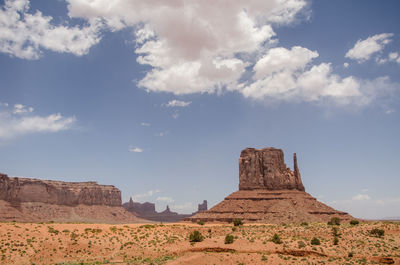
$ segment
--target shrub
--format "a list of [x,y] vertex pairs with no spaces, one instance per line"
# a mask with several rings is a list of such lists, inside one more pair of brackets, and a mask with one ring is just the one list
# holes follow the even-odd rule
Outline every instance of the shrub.
[[190,242],[200,242],[204,240],[204,237],[203,236],[199,231],[195,230],[194,232],[190,234],[189,239]]
[[278,234],[274,234],[272,238],[271,237],[271,241],[275,243],[276,244],[281,244],[282,242],[282,241],[279,235]]
[[336,237],[340,236],[340,233],[337,231],[339,231],[337,227],[332,227],[332,232],[334,237]]
[[233,228],[232,226],[232,230],[233,232],[237,230],[238,229],[234,226]]
[[341,222],[340,218],[336,217],[332,217],[330,221],[329,220],[328,225],[340,225],[340,220]]
[[357,220],[351,220],[350,223],[350,225],[358,225],[359,223],[359,221]]
[[234,219],[233,222],[234,226],[238,226],[243,225],[243,223],[241,219]]
[[298,248],[302,248],[306,247],[306,245],[303,241],[299,241],[298,244]]
[[334,237],[333,245],[334,243],[334,245],[338,245],[339,240],[338,237]]
[[320,245],[320,240],[316,237],[314,237],[311,241],[311,245]]
[[197,224],[202,225],[204,225],[204,221],[201,221],[201,220],[197,222]]
[[308,223],[307,222],[303,222],[299,225],[304,226],[308,226]]
[[383,229],[373,228],[375,229],[373,229],[369,232],[371,236],[379,237],[383,237],[385,232],[384,231]]
[[225,240],[225,244],[232,244],[234,241],[234,236],[229,234],[227,236],[226,234]]
[[354,253],[353,252],[349,252],[348,255],[348,257],[353,257]]

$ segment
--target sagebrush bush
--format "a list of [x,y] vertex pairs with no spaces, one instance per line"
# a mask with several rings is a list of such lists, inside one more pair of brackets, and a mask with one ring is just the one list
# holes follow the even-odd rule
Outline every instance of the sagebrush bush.
[[201,221],[201,220],[197,222],[197,224],[202,225],[206,224],[203,222],[205,221]]
[[199,231],[195,230],[196,231],[192,231],[194,232],[190,234],[189,239],[190,242],[200,242],[204,240],[204,237],[203,236]]
[[358,225],[359,223],[359,221],[357,220],[351,220],[350,223],[350,225]]
[[271,239],[272,242],[276,244],[281,244],[282,242],[282,241],[279,235],[278,234],[274,234],[272,238]]
[[328,225],[340,225],[340,220],[341,222],[340,218],[336,217],[332,217],[330,221],[329,220]]
[[240,219],[234,219],[233,222],[234,226],[238,226],[243,225],[243,221]]
[[369,232],[371,236],[379,237],[383,237],[385,232],[383,229],[373,228],[375,229],[370,230],[370,232]]
[[316,237],[314,237],[311,241],[311,245],[320,245],[320,240]]
[[298,248],[302,248],[306,247],[306,245],[303,241],[299,241],[298,244]]
[[225,244],[232,244],[234,241],[234,236],[229,234],[227,234],[225,238]]

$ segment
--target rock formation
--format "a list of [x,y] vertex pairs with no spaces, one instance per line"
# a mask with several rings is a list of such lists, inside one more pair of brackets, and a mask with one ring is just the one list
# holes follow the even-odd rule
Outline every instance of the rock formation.
[[198,212],[203,211],[207,211],[208,209],[207,204],[207,200],[204,200],[202,204],[198,204]]
[[6,201],[13,203],[30,202],[38,202],[61,205],[74,206],[81,204],[90,205],[121,206],[121,192],[116,187],[109,185],[100,185],[95,182],[67,182],[26,178],[10,178],[6,175],[0,173],[0,199]]
[[284,155],[282,150],[273,148],[267,148],[258,150],[253,148],[246,148],[241,153],[239,160],[239,190],[268,189],[268,190],[295,189],[301,191],[305,190],[301,180],[300,174],[297,165],[297,161],[296,154],[294,154],[294,172],[287,167],[284,161]]
[[137,202],[133,202],[132,198],[130,198],[129,202],[123,204],[122,206],[128,211],[133,213],[137,216],[141,218],[153,221],[160,222],[178,222],[185,218],[192,216],[192,214],[180,214],[171,211],[168,205],[167,205],[165,210],[161,212],[157,212],[155,209],[155,204],[148,202],[141,203]]
[[47,221],[54,220],[63,221],[112,222],[130,222],[137,221],[137,218],[132,214],[124,210],[121,206],[121,191],[112,185],[100,185],[95,182],[67,182],[26,178],[11,178],[4,174],[0,174],[0,203],[5,210],[0,212],[0,220],[33,221]]
[[306,192],[302,183],[299,169],[297,163],[297,157],[295,153],[293,157],[294,167],[293,171],[286,167],[282,150],[273,148],[256,149],[252,148],[247,148],[241,152],[239,160],[239,191],[233,193],[227,197],[221,202],[207,211],[199,212],[186,220],[194,222],[199,221],[218,221],[229,222],[237,218],[249,222],[276,223],[289,223],[306,221],[317,222],[325,222],[329,220],[333,217],[338,217],[344,220],[348,220],[352,218],[349,214],[338,211],[318,201]]

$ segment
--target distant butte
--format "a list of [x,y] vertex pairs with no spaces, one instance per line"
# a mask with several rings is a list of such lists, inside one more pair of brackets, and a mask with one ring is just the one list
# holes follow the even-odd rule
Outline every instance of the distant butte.
[[231,194],[218,204],[207,211],[202,211],[185,220],[194,222],[199,221],[205,221],[230,222],[234,219],[241,219],[248,222],[273,223],[292,223],[305,221],[314,222],[324,222],[328,221],[333,217],[338,217],[343,220],[350,220],[352,217],[348,214],[334,209],[318,201],[309,194],[305,192],[297,162],[297,157],[295,153],[293,157],[294,170],[289,169],[284,162],[284,155],[282,149],[270,148],[257,149],[251,148],[246,148],[241,153],[239,160],[239,190]]

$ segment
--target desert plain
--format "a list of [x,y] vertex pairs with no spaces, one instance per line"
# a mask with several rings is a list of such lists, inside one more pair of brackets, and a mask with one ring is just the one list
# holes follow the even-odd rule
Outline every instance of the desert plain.
[[[0,264],[195,264],[323,264],[400,264],[400,222],[361,222],[355,226],[345,222],[339,225],[329,225],[325,223],[273,224],[244,224],[236,226],[231,223],[185,223],[123,224],[119,225],[78,223],[32,223],[4,222],[0,223]],[[199,231],[204,239],[200,242],[190,242],[190,236],[195,230]],[[371,234],[372,229],[384,230],[384,235],[379,236]],[[233,243],[225,244],[226,235],[233,235]],[[321,244],[310,244],[314,237],[319,240]]]

